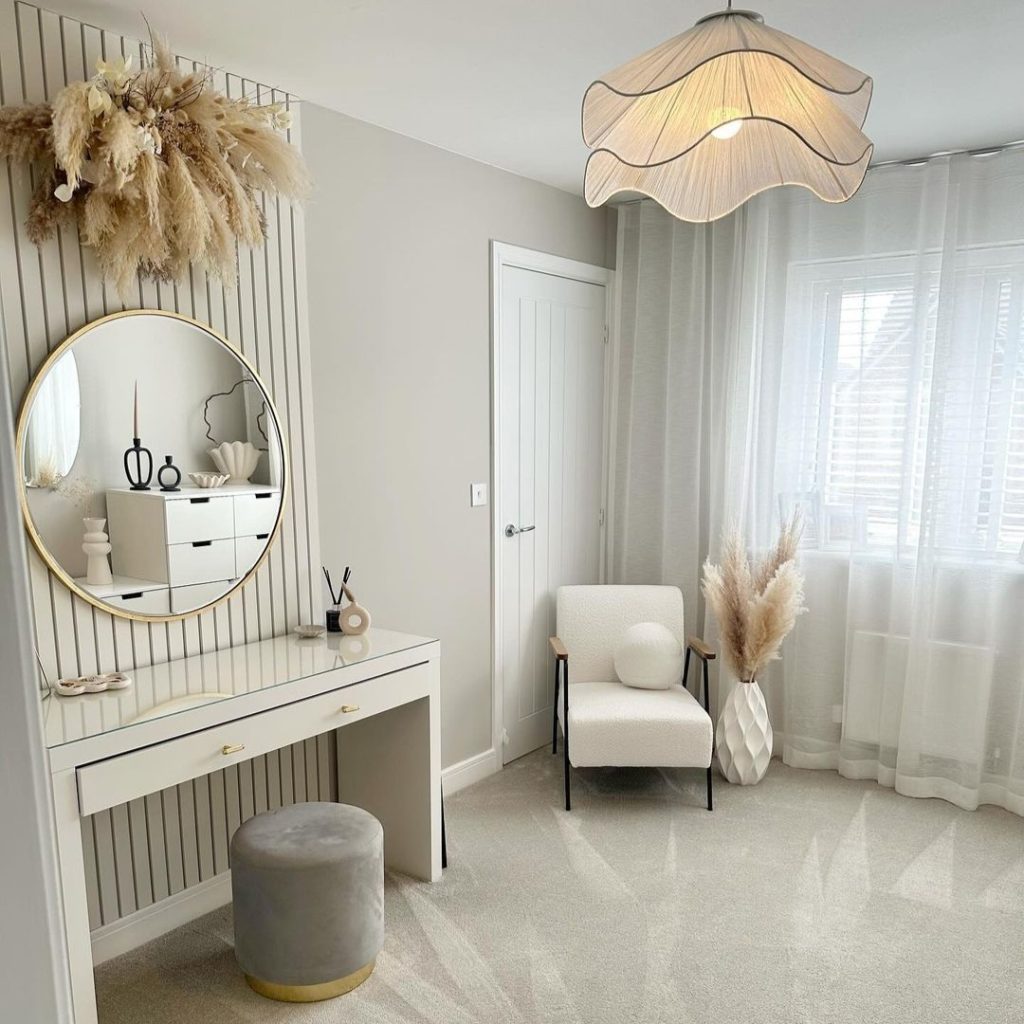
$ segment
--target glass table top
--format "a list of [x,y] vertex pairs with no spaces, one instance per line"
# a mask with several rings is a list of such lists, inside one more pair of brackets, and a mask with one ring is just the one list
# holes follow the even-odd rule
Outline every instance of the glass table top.
[[328,634],[312,640],[292,635],[257,642],[128,671],[133,683],[126,689],[64,697],[51,690],[44,703],[45,744],[51,748],[284,684],[434,643],[433,639],[373,627],[363,636]]

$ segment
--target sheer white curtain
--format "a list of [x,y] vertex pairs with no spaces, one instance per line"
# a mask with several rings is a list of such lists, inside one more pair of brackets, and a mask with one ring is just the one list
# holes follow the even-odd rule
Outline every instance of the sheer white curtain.
[[727,523],[738,523],[755,550],[768,544],[782,515],[799,507],[807,523],[802,553],[809,609],[764,683],[786,763],[874,779],[909,795],[942,797],[967,808],[993,802],[1024,814],[1024,566],[1019,559],[1024,538],[1024,151],[958,157],[874,170],[853,202],[831,207],[792,189],[765,194],[728,220],[701,227],[675,221],[650,202],[629,205],[620,211],[619,262],[621,290],[609,563],[613,580],[675,582],[684,588],[691,628],[711,630],[698,594],[700,565]]
[[77,456],[80,442],[80,391],[77,363],[73,352],[69,351],[57,361],[43,381],[35,396],[25,441],[25,476],[32,484],[50,486],[69,473]]

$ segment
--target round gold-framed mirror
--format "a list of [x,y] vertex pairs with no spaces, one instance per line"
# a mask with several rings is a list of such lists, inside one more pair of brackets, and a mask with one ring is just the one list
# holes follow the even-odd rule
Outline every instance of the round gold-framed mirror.
[[226,600],[258,571],[281,530],[288,482],[288,459],[279,415],[254,366],[211,326],[177,313],[144,309],[113,313],[82,326],[51,352],[31,381],[18,414],[16,444],[20,502],[28,537],[52,573],[80,598],[113,615],[148,622],[172,621],[196,615]]

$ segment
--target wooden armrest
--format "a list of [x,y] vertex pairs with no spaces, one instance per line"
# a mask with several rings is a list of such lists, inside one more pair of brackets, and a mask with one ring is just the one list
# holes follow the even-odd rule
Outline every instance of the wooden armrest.
[[549,641],[553,652],[555,656],[558,660],[567,661],[569,656],[567,651],[558,637],[551,637]]
[[715,660],[716,653],[713,647],[706,643],[701,638],[690,636],[687,641],[688,648],[692,650],[700,657],[706,661]]

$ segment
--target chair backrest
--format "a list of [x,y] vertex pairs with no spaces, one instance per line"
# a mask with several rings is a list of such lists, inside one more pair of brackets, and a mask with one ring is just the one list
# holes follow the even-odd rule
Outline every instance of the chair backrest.
[[560,587],[557,592],[557,634],[569,653],[569,682],[613,681],[617,679],[613,658],[615,648],[627,628],[642,622],[656,622],[666,626],[685,646],[684,610],[682,593],[677,587],[644,585],[575,585]]

